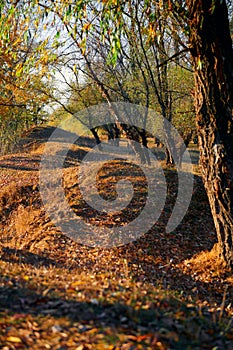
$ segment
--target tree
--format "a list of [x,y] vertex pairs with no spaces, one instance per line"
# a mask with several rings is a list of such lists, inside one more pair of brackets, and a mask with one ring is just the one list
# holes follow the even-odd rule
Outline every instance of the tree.
[[[171,0],[164,0],[159,2],[165,10],[165,16],[169,10],[172,15],[178,18],[183,17],[185,21],[184,26],[185,33],[189,38],[189,47],[195,73],[195,97],[196,121],[200,151],[200,162],[204,184],[207,192],[219,242],[219,257],[224,260],[227,265],[233,269],[233,122],[232,118],[233,100],[233,54],[226,0],[187,0],[183,1]],[[101,29],[103,36],[107,31],[112,38],[110,50],[112,62],[116,62],[120,51],[120,44],[119,35],[123,27],[125,11],[128,1],[123,2],[114,0],[99,1],[94,13],[101,18]],[[65,1],[63,6],[61,2],[42,2],[41,6],[48,12],[50,5],[58,15],[63,18],[63,24],[66,25],[73,17],[81,19],[83,24],[80,39],[77,43],[85,51],[85,44],[89,30],[94,27],[92,23],[86,21],[87,17],[86,6],[87,2],[83,0],[76,3]],[[148,18],[144,25],[145,30],[150,29],[151,11],[147,10]],[[155,2],[144,0],[144,6],[146,10],[151,8],[150,4]],[[147,32],[149,38],[155,36],[153,28]],[[75,25],[69,35],[73,35],[77,29]]]
[[189,16],[190,38],[190,49],[193,61],[193,65],[195,72],[195,98],[196,122],[199,140],[200,156],[200,163],[203,181],[206,189],[216,229],[218,239],[220,256],[233,269],[233,120],[232,116],[233,104],[233,53],[226,2],[221,0],[187,0],[187,4]]
[[[220,258],[224,260],[229,267],[233,268],[233,122],[232,118],[233,100],[233,54],[226,0],[186,0],[185,2],[165,0],[161,2],[165,9],[169,10],[176,16],[183,16],[188,24],[185,29],[189,39],[189,47],[195,73],[195,97],[196,121],[200,151],[200,162],[203,180],[207,193],[218,237]],[[104,1],[101,8],[103,22],[105,19],[105,27],[115,19],[115,27],[112,33],[112,56],[117,60],[117,56],[119,40],[116,35],[122,30],[123,16],[125,6],[121,3],[113,1]],[[144,6],[150,9],[150,2],[145,1]],[[149,19],[144,26],[150,27]],[[152,12],[148,11],[148,19]],[[153,29],[149,35],[154,35]]]
[[0,121],[1,127],[0,136],[0,152],[4,153],[10,150],[14,145],[23,130],[34,124],[39,123],[47,113],[43,109],[44,104],[48,101],[47,95],[41,93],[42,88],[49,88],[48,80],[45,85],[45,75],[49,61],[54,60],[54,56],[48,57],[48,52],[46,49],[46,42],[39,42],[37,35],[39,31],[38,26],[35,25],[34,18],[27,17],[26,13],[22,14],[24,8],[22,2],[19,10],[16,3],[0,1],[0,78],[1,82],[0,91]]
[[[203,181],[206,189],[217,234],[219,246],[219,257],[233,270],[233,120],[232,116],[233,104],[233,52],[226,0],[186,0],[185,2],[164,0],[160,3],[178,17],[182,16],[186,21],[185,31],[189,38],[189,48],[193,63],[195,82],[195,98],[196,120],[200,152],[200,163]],[[122,21],[121,16],[123,12],[122,5],[109,0],[104,7],[107,14],[112,11],[117,18],[116,26],[121,30]],[[114,54],[118,45],[114,44],[112,49]],[[150,7],[150,2],[146,1],[144,5]]]
[[[174,26],[168,25],[170,18],[165,4],[151,3],[146,6],[144,2],[138,1],[128,1],[123,10],[122,23],[122,31],[114,37],[115,22],[109,21],[108,30],[102,29],[102,25],[106,26],[102,18],[104,7],[100,11],[95,3],[88,3],[82,16],[74,12],[76,8],[73,3],[63,5],[47,3],[40,5],[54,15],[57,31],[59,35],[60,45],[62,41],[66,40],[68,49],[60,54],[62,66],[69,70],[76,83],[77,87],[69,82],[63,77],[67,84],[67,89],[71,92],[77,90],[79,83],[77,79],[77,72],[81,72],[85,79],[98,87],[104,99],[112,106],[113,113],[116,113],[111,102],[120,101],[139,104],[155,109],[166,119],[172,122],[173,114],[173,103],[182,93],[181,84],[178,91],[172,91],[173,78],[169,71],[176,64],[168,59],[170,52],[177,54],[179,46],[178,26],[174,31]],[[133,128],[128,126],[116,115],[119,126],[128,138],[143,144],[144,148],[139,148],[138,157],[142,156],[147,146],[147,135],[145,131],[147,127],[147,113],[142,122],[144,129]],[[174,155],[176,148],[167,129],[167,135],[164,135],[164,140],[167,158],[167,163],[173,163],[172,152]],[[113,42],[117,44],[117,39],[119,42],[118,49],[120,53],[115,65],[109,63],[109,54]],[[119,131],[115,123],[114,128],[106,127],[110,137],[119,135]],[[171,42],[171,35],[175,40],[175,51]],[[150,161],[145,153],[145,157],[141,157],[141,161]],[[182,62],[182,58],[178,60],[176,56],[176,62]],[[145,22],[149,27],[144,30]],[[161,14],[166,12],[165,19]],[[85,38],[85,48],[83,44]]]

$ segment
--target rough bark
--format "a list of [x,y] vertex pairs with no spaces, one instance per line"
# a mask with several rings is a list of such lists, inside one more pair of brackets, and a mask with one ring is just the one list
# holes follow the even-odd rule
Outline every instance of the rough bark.
[[189,13],[190,37],[190,48],[195,70],[195,97],[196,119],[200,151],[200,162],[203,180],[207,193],[216,229],[219,245],[220,257],[223,258],[229,267],[233,268],[233,127],[232,115],[233,101],[233,56],[232,43],[230,35],[227,9],[225,1],[217,0],[187,0],[187,4]]

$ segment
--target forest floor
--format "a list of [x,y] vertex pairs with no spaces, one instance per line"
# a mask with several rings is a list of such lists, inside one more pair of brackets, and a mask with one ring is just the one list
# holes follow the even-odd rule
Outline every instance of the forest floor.
[[[62,233],[50,220],[42,205],[38,182],[40,160],[44,143],[54,129],[38,127],[27,134],[15,153],[0,157],[0,343],[0,349],[74,349],[78,350],[99,349],[123,350],[142,349],[233,349],[233,277],[217,258],[218,254],[214,229],[208,203],[197,166],[195,166],[193,196],[188,210],[181,224],[171,233],[166,232],[165,227],[175,202],[177,193],[177,172],[173,169],[164,169],[168,190],[168,195],[163,212],[157,223],[145,234],[136,240],[120,247],[104,248],[91,247],[78,243]],[[99,216],[83,201],[75,169],[93,144],[91,139],[83,138],[78,145],[74,145],[67,158],[63,174],[66,198],[74,212],[91,225],[110,227],[119,224],[124,225],[140,211],[136,200],[123,217]],[[109,199],[114,193],[114,185],[123,173],[127,176],[128,166],[116,159],[99,175],[99,191]],[[145,178],[139,174],[136,168],[130,170],[129,181],[138,181],[138,195],[145,190]],[[54,153],[58,152],[55,144]],[[114,167],[114,176],[111,172]]]

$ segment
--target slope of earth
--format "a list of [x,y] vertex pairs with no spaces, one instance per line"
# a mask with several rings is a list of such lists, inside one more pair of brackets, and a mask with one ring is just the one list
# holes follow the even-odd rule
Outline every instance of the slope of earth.
[[[51,221],[44,209],[39,190],[39,166],[45,143],[54,129],[38,127],[27,133],[15,153],[0,157],[0,256],[0,349],[9,349],[126,349],[233,349],[232,301],[233,291],[233,280],[229,272],[216,259],[218,255],[213,223],[200,177],[196,173],[192,200],[188,212],[179,227],[173,233],[166,233],[165,227],[175,202],[177,191],[177,173],[172,169],[164,169],[168,190],[168,195],[163,212],[159,220],[147,233],[136,240],[120,247],[97,248],[78,243],[61,232]],[[99,192],[104,198],[110,201],[116,197],[116,183],[125,177],[134,184],[134,200],[121,215],[108,215],[98,214],[83,200],[77,170],[81,161],[94,145],[93,139],[83,138],[76,144],[71,146],[65,161],[63,172],[63,182],[66,199],[75,214],[93,228],[97,227],[108,228],[125,225],[139,214],[146,197],[146,180],[139,169],[117,159],[109,162],[98,174],[97,181]],[[65,132],[63,136],[51,144],[50,151],[57,157],[62,145],[68,138]],[[81,185],[88,186],[93,170],[91,166]]]

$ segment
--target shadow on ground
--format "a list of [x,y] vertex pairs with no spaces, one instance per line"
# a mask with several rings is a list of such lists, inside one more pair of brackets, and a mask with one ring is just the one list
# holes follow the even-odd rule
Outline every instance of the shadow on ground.
[[[62,342],[64,345],[62,334],[66,334],[65,341],[71,340],[72,336],[76,335],[76,345],[80,339],[90,340],[93,347],[100,337],[101,344],[113,344],[114,346],[133,343],[131,345],[151,346],[155,349],[160,349],[162,344],[164,349],[182,349],[192,347],[206,349],[215,347],[219,349],[230,349],[231,340],[227,340],[229,332],[222,332],[221,325],[214,322],[212,313],[205,309],[200,318],[200,311],[193,305],[179,301],[176,297],[153,294],[149,289],[145,295],[145,288],[141,296],[127,304],[119,295],[136,292],[123,286],[109,292],[119,296],[113,303],[93,292],[83,301],[78,300],[77,296],[82,292],[82,288],[76,291],[76,297],[71,298],[65,292],[54,292],[53,289],[41,291],[25,282],[4,275],[1,279],[0,294],[0,314],[6,322],[10,320],[11,327],[2,327],[0,334],[1,344],[5,346],[10,339],[9,335],[18,330],[17,337],[23,334],[22,342],[24,343],[24,348],[29,348],[32,340],[34,347],[37,341],[40,345],[43,338],[48,342],[53,342],[54,332],[56,336],[54,345]],[[37,337],[33,336],[32,331],[30,340],[28,328],[32,324],[36,325]],[[21,331],[25,328],[25,333]]]

